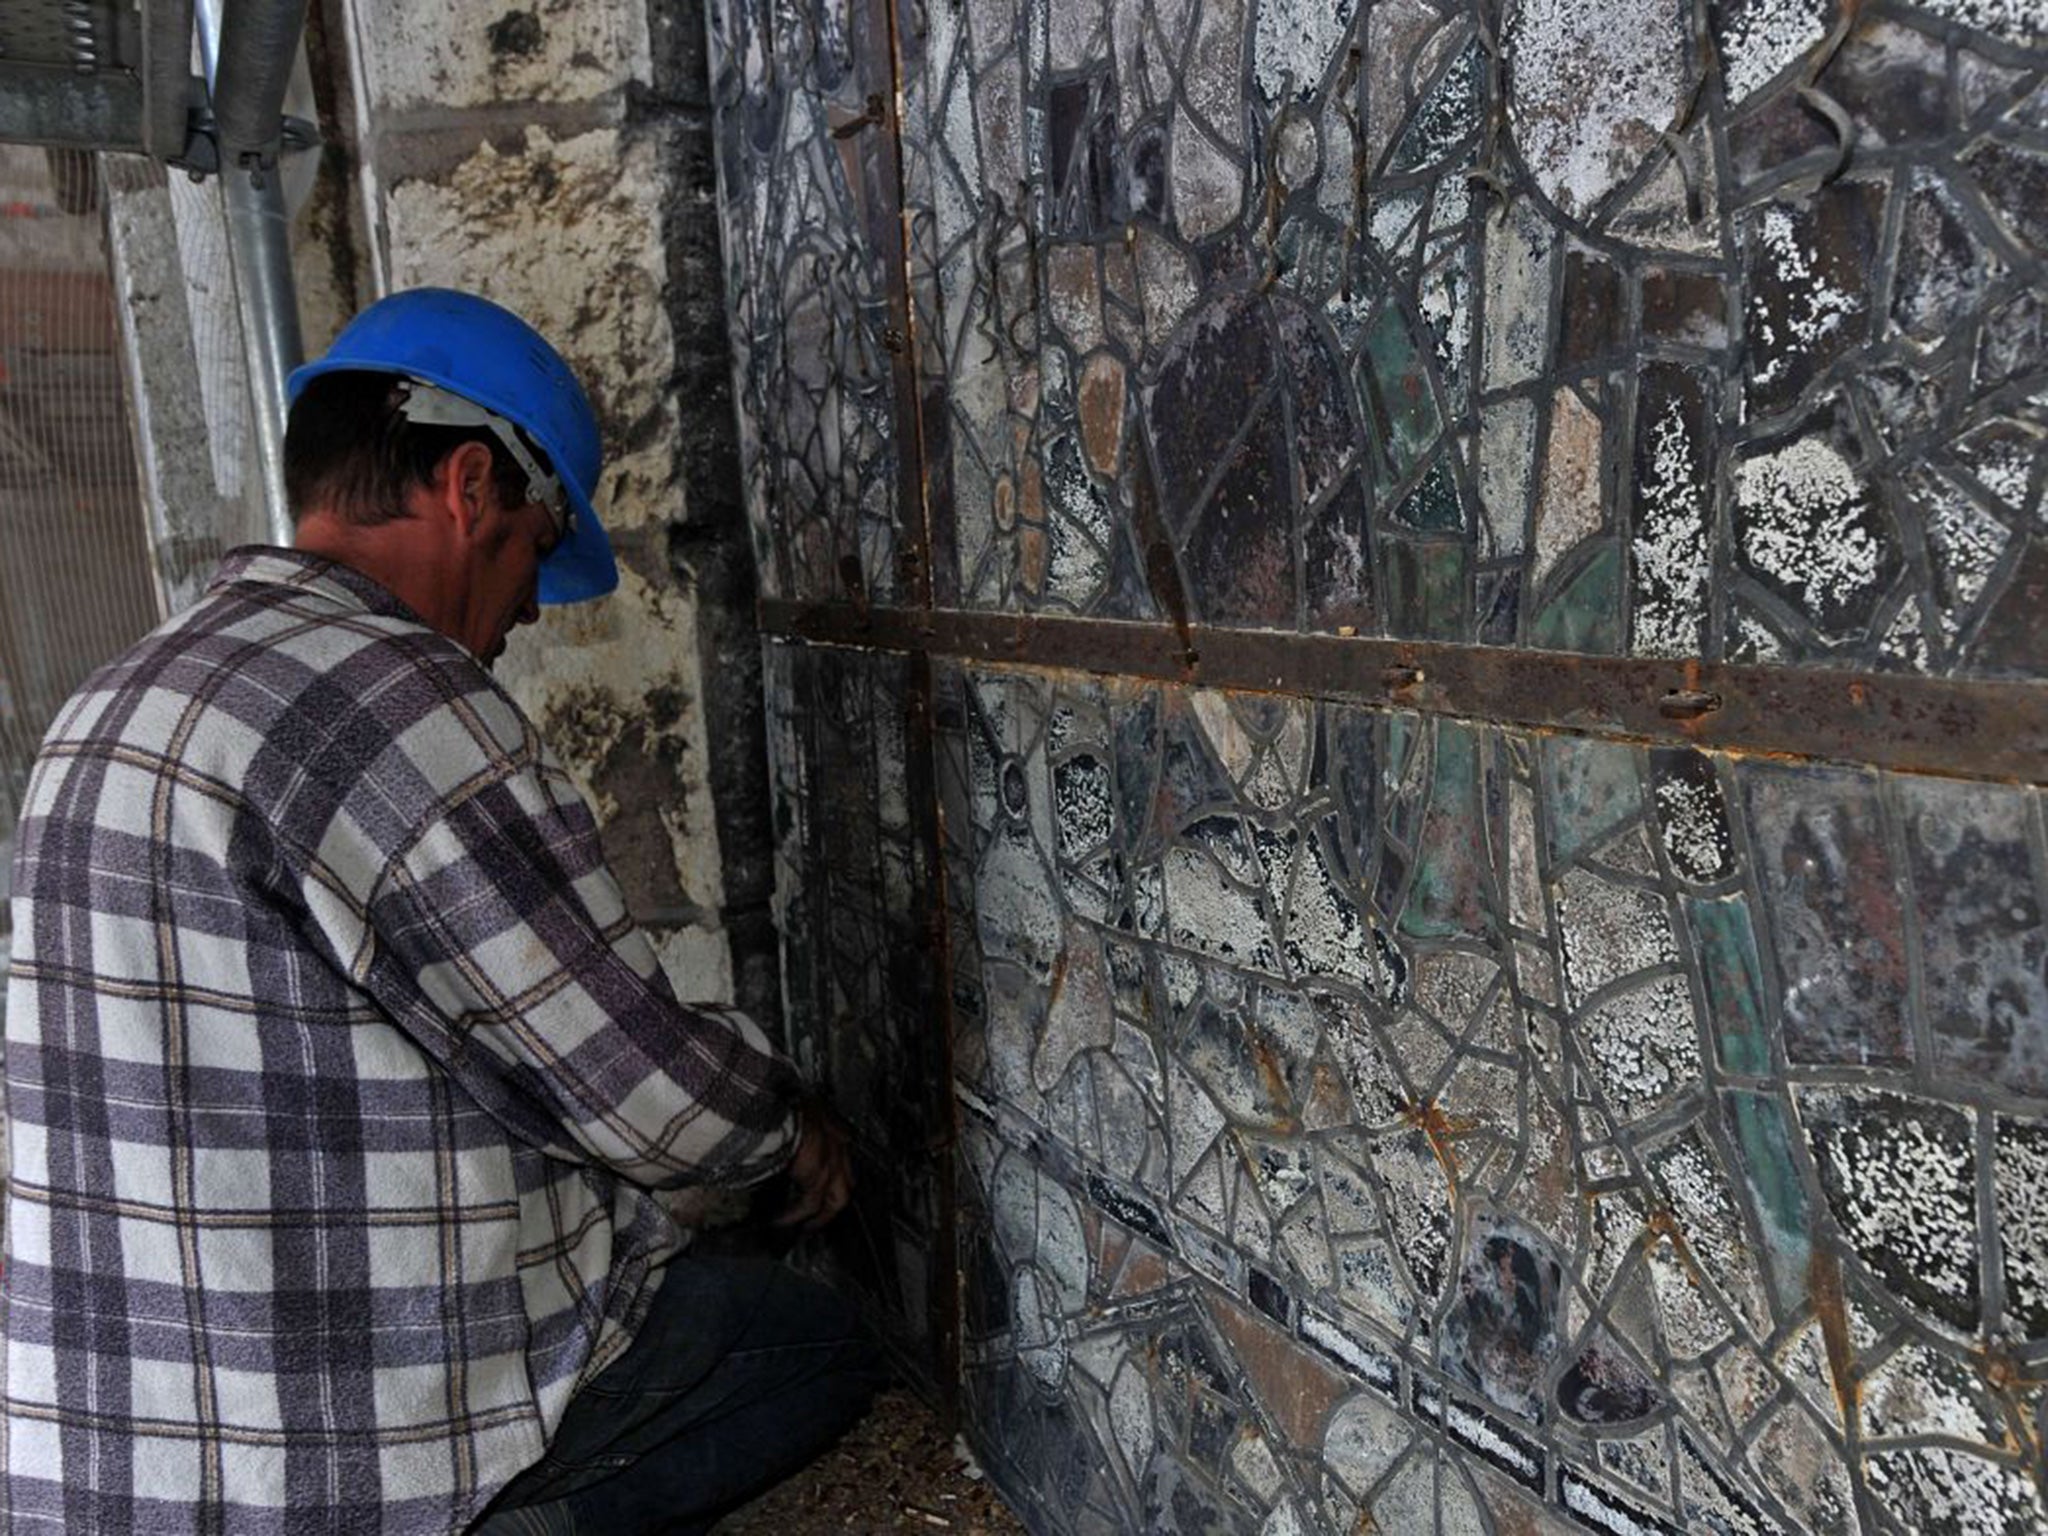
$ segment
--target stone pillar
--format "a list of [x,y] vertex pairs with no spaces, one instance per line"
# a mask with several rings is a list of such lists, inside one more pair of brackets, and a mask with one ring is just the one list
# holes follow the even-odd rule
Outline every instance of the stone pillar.
[[683,995],[734,1000],[772,1021],[779,1011],[777,973],[766,908],[770,880],[752,572],[738,502],[710,170],[701,11],[675,7],[651,25],[645,0],[551,0],[508,10],[502,0],[424,8],[394,0],[330,0],[316,21],[324,42],[323,87],[352,127],[374,293],[434,283],[475,290],[522,313],[563,351],[589,387],[605,432],[606,462],[598,502],[617,549],[623,579],[615,595],[590,605],[554,610],[514,639],[499,674],[588,790],[627,896]]
[[130,412],[155,577],[164,614],[180,613],[199,597],[221,555],[230,547],[267,539],[259,480],[251,473],[249,399],[216,181],[195,185],[150,160],[126,155],[105,157],[107,252],[126,362]]

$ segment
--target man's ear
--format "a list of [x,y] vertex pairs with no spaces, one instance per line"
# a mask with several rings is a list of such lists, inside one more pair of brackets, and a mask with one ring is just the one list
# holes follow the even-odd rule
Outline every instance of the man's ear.
[[472,439],[459,445],[445,456],[437,473],[435,488],[438,500],[458,531],[466,537],[475,534],[484,511],[495,490],[493,457],[488,446]]

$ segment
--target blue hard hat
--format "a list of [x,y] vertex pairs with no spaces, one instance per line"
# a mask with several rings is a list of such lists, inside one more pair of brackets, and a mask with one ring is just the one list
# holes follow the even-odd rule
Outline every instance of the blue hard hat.
[[600,596],[615,588],[619,577],[610,541],[591,504],[602,464],[598,424],[587,396],[566,362],[536,331],[512,312],[479,297],[447,289],[421,288],[392,294],[367,308],[344,328],[324,357],[294,370],[288,381],[288,398],[295,402],[309,380],[332,371],[364,371],[402,375],[445,389],[514,422],[542,449],[562,482],[573,512],[568,531],[539,568],[538,595],[540,603],[563,604]]

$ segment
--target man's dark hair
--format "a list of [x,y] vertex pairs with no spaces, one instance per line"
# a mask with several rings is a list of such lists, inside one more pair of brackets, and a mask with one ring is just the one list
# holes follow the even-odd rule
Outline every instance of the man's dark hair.
[[[418,425],[399,415],[403,382],[391,374],[346,370],[320,375],[308,382],[290,411],[284,447],[284,479],[294,523],[311,507],[323,507],[347,523],[368,527],[403,518],[406,494],[414,485],[429,485],[440,462],[464,442],[482,442],[491,450],[495,489],[506,506],[520,506],[530,498],[527,477],[504,447],[486,428]],[[544,471],[551,468],[545,455],[527,438],[526,444]]]

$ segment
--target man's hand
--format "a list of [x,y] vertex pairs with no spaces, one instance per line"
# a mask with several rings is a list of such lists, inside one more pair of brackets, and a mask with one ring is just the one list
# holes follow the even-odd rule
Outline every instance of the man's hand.
[[796,1149],[787,1171],[791,1193],[788,1205],[774,1220],[774,1225],[815,1229],[828,1223],[847,1203],[854,1183],[846,1128],[837,1115],[818,1096],[808,1095],[799,1104],[799,1131]]

